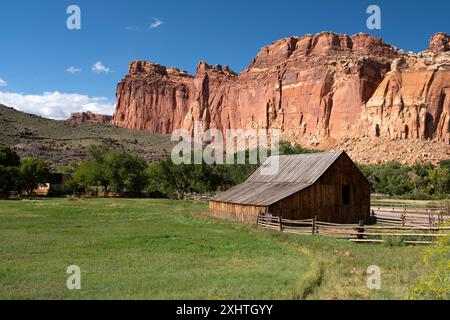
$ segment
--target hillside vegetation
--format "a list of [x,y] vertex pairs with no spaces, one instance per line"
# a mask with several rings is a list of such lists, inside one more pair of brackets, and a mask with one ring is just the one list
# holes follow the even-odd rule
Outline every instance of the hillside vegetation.
[[91,145],[104,145],[114,148],[123,148],[128,152],[138,155],[146,160],[160,160],[171,151],[172,145],[169,136],[131,130],[110,125],[100,124],[90,124],[76,125],[66,121],[58,121],[27,114],[0,104],[0,144],[10,145],[21,157],[37,157],[48,162],[53,169],[72,160],[78,161],[86,158],[86,148]]

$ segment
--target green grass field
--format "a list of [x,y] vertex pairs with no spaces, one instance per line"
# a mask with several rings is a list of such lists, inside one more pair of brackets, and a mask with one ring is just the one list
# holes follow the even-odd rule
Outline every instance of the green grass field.
[[[207,203],[163,200],[83,199],[49,199],[17,202],[0,201],[0,299],[399,299],[406,298],[422,270],[421,255],[422,247],[391,247],[380,245],[356,245],[343,240],[313,236],[289,235],[228,221],[213,219],[201,213],[207,211]],[[382,271],[382,289],[377,291],[366,289],[366,268],[371,265],[378,265]],[[71,265],[79,265],[82,275],[81,290],[67,290],[67,267]]]

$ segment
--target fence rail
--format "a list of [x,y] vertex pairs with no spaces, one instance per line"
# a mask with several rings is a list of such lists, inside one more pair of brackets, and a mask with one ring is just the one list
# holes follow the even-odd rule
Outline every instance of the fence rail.
[[371,212],[372,216],[378,223],[386,225],[400,225],[406,227],[434,227],[450,221],[449,209],[447,205],[439,208],[434,208],[414,209],[414,210],[396,207],[382,207],[378,206],[372,208]]
[[429,213],[428,216],[415,213],[411,216],[404,212],[397,216],[387,216],[372,210],[372,216],[378,223],[374,225],[354,224],[339,224],[320,221],[316,219],[297,220],[285,219],[280,216],[275,216],[259,214],[257,220],[257,225],[263,227],[287,233],[297,234],[320,235],[345,239],[358,243],[382,243],[393,240],[397,240],[403,243],[415,245],[425,245],[432,244],[435,240],[445,236],[450,232],[450,227],[443,226],[444,223],[450,221],[450,217],[446,217],[442,212],[435,213]]

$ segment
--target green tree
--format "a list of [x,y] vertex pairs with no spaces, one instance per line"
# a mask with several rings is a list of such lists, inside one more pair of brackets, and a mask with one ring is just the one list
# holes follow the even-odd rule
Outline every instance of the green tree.
[[150,197],[155,198],[170,198],[175,192],[174,190],[164,177],[164,172],[162,166],[161,161],[159,162],[155,162],[148,165],[147,171],[148,183],[146,191]]
[[106,154],[112,150],[104,146],[90,146],[87,152],[88,160],[81,163],[76,167],[72,174],[72,178],[69,184],[78,189],[86,189],[90,187],[102,187],[106,198],[109,196],[111,183],[111,178],[108,174],[107,167],[105,160]]
[[432,188],[433,192],[434,193],[443,195],[448,193],[450,188],[450,172],[449,168],[445,167],[439,167],[429,171],[428,178],[431,184],[430,187]]
[[86,163],[84,169],[85,173],[89,173],[89,182],[91,186],[98,186],[102,187],[106,198],[109,196],[110,188],[112,181],[111,177],[108,171],[108,166],[105,160],[108,153],[113,151],[107,147],[102,145],[100,146],[93,145],[88,148],[88,156],[91,160]]
[[17,153],[13,151],[10,147],[2,144],[0,144],[0,165],[5,166],[17,167],[20,163],[20,158],[17,154]]
[[79,163],[75,161],[70,161],[68,164],[61,166],[58,168],[58,172],[69,175],[71,178],[65,182],[65,186],[70,189],[72,190],[73,194],[76,194],[79,190],[83,188],[83,186],[78,183],[78,181],[73,178],[74,174],[77,169],[79,165]]
[[81,189],[85,189],[92,186],[98,186],[97,174],[96,170],[97,164],[92,160],[90,161],[86,161],[79,164],[72,173],[72,177],[69,183],[71,186],[77,190]]
[[38,185],[48,182],[49,172],[48,164],[44,161],[36,158],[25,158],[20,161],[19,173],[21,189],[27,193],[28,195],[32,195],[34,191],[40,186]]
[[310,153],[316,153],[321,151],[303,148],[301,145],[296,144],[292,145],[290,142],[284,141],[280,141],[279,148],[279,154],[282,155],[292,155]]
[[103,146],[93,146],[88,148],[88,160],[79,164],[72,174],[72,180],[71,184],[76,187],[85,189],[89,187],[102,187],[107,198],[112,189],[118,192],[125,192],[132,195],[140,194],[144,190],[148,183],[147,172],[147,164],[143,159],[129,154],[123,150],[113,150]]
[[16,188],[18,184],[18,168],[20,164],[20,159],[18,155],[9,147],[5,145],[0,145],[0,194],[7,194]]
[[164,191],[170,195],[180,199],[183,199],[187,193],[193,191],[193,185],[195,182],[195,165],[183,164],[175,165],[170,158],[160,162],[159,165],[158,171],[161,175],[158,179],[162,184]]
[[[248,177],[256,171],[261,164],[261,159],[257,158],[257,164],[250,164],[250,150],[237,152],[234,156],[235,164],[208,164],[204,163],[198,164],[187,164],[175,165],[169,158],[154,164],[149,165],[148,169],[149,181],[149,185],[147,190],[150,195],[180,198],[184,198],[187,193],[210,193],[218,191],[226,190],[245,181]],[[310,153],[315,151],[305,149],[297,145],[293,146],[287,142],[280,142],[280,154],[291,154]],[[239,157],[244,159],[244,164],[237,164],[236,161]]]
[[124,150],[109,150],[103,158],[103,164],[102,168],[105,179],[109,181],[114,189],[119,192],[125,192],[131,195],[138,195],[148,186],[147,163],[142,159],[125,152]]

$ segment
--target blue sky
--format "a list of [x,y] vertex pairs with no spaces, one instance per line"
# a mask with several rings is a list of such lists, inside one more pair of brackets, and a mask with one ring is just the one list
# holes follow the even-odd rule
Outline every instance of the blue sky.
[[[227,65],[238,72],[247,67],[260,48],[286,36],[327,31],[350,34],[365,32],[380,36],[386,41],[406,50],[421,51],[427,49],[429,37],[439,31],[450,32],[450,2],[442,0],[414,1],[368,1],[360,0],[334,1],[316,0],[312,1],[292,0],[226,0],[167,0],[163,1],[149,0],[73,0],[69,1],[61,0],[1,0],[0,5],[0,28],[2,45],[0,51],[0,101],[26,111],[55,118],[63,118],[71,111],[91,109],[101,112],[111,112],[115,101],[115,87],[126,73],[129,61],[139,59],[149,60],[165,65],[179,67],[193,73],[200,59],[209,63]],[[366,8],[372,4],[380,5],[382,12],[382,30],[369,31],[366,26]],[[75,4],[81,8],[82,29],[70,31],[66,28],[67,6]],[[98,65],[104,72],[92,72],[92,66],[100,61]],[[161,21],[156,28],[149,27],[156,21]],[[67,72],[70,67],[76,72]]]

